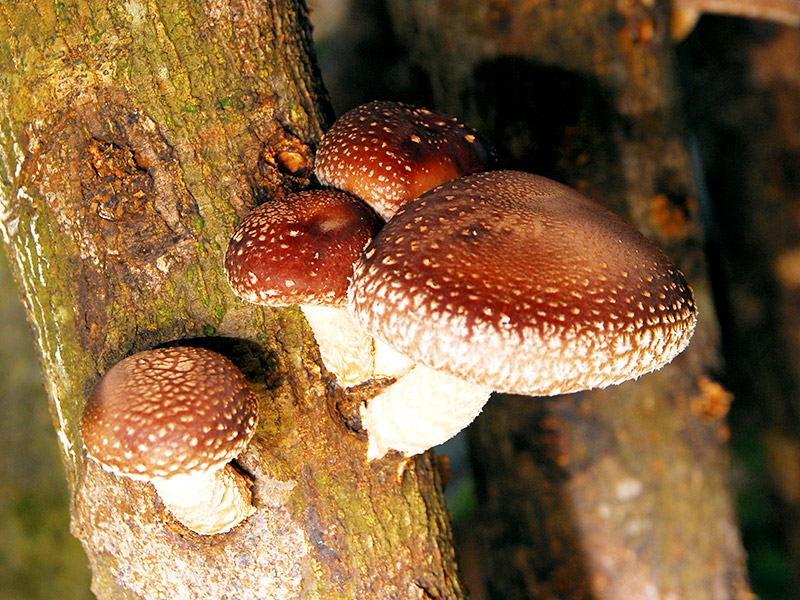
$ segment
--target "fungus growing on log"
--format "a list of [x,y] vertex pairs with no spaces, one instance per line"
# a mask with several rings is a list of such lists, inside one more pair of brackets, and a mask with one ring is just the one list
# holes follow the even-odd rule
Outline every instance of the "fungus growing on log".
[[320,183],[352,193],[374,208],[385,219],[389,219],[403,203],[449,180],[478,171],[495,167],[499,162],[496,152],[488,140],[476,131],[448,115],[396,102],[374,101],[351,110],[340,117],[321,139],[315,159],[315,172]]
[[365,204],[350,194],[335,190],[310,190],[267,201],[245,217],[231,238],[225,256],[225,273],[234,293],[248,302],[270,306],[299,305],[315,336],[323,362],[343,386],[358,384],[378,375],[394,376],[410,368],[411,361],[384,348],[376,348],[373,338],[358,328],[345,308],[347,287],[356,261],[367,244],[382,225],[381,219]]
[[140,352],[124,359],[112,367],[93,388],[81,419],[81,434],[89,456],[110,472],[136,480],[152,483],[165,505],[176,519],[195,532],[202,534],[225,533],[256,511],[251,502],[250,482],[228,463],[246,449],[254,432],[257,419],[257,402],[245,377],[228,359],[212,351],[193,347],[171,347]]
[[[693,295],[683,276],[662,251],[615,214],[568,187],[539,176],[513,171],[493,171],[466,176],[441,186],[404,205],[371,242],[357,264],[347,298],[355,320],[366,331],[418,363],[411,372],[374,399],[361,414],[370,438],[370,458],[382,456],[390,447],[410,455],[440,443],[471,422],[488,399],[488,390],[531,395],[554,395],[621,383],[664,366],[687,346],[697,321]],[[452,395],[443,393],[445,376],[454,379],[459,390]],[[424,392],[426,374],[435,377],[436,394]]]

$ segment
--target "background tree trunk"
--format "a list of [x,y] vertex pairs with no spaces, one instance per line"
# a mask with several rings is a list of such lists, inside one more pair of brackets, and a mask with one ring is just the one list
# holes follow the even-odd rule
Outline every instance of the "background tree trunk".
[[800,402],[800,339],[797,325],[800,319],[800,104],[800,30],[731,19],[707,19],[682,46],[687,113],[702,161],[716,226],[710,255],[718,265],[717,295],[719,299],[727,379],[736,397],[731,413],[734,441],[741,449],[740,476],[743,536],[749,549],[752,583],[764,598],[790,599],[800,597]]
[[[264,310],[239,303],[227,287],[220,260],[236,221],[260,201],[310,184],[311,150],[330,114],[314,61],[304,3],[290,0],[265,2],[156,0],[53,2],[42,1],[0,5],[0,229],[41,354],[45,382],[72,497],[72,529],[88,553],[93,573],[92,590],[101,598],[397,598],[464,598],[455,566],[438,474],[430,454],[418,457],[401,469],[398,460],[365,463],[365,442],[343,424],[337,406],[370,393],[366,389],[344,396],[321,367],[315,346],[298,309]],[[230,533],[211,537],[195,535],[170,519],[150,486],[114,477],[84,458],[77,422],[87,393],[102,373],[123,357],[146,348],[180,340],[214,349],[230,357],[247,375],[260,398],[260,425],[240,464],[253,476],[256,514]]]
[[665,4],[631,2],[439,2],[391,0],[390,5],[397,36],[415,64],[428,74],[435,107],[461,116],[496,142],[509,167],[540,173],[565,182],[600,200],[627,217],[675,260],[693,286],[700,312],[700,324],[690,348],[665,370],[615,388],[547,400],[495,396],[471,429],[481,508],[477,519],[484,534],[485,580],[493,599],[579,598],[583,599],[672,598],[723,600],[749,597],[744,560],[728,485],[727,425],[724,420],[731,397],[710,375],[718,365],[717,324],[703,252],[705,243],[693,184]]

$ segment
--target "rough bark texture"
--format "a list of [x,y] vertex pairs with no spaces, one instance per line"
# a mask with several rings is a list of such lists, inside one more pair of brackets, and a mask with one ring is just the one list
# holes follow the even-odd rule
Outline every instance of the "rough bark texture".
[[[4,3],[0,13],[0,228],[41,352],[45,383],[73,497],[72,529],[87,550],[93,572],[93,590],[100,598],[460,598],[465,596],[456,573],[438,475],[428,454],[406,463],[390,459],[369,466],[365,461],[366,442],[345,425],[337,406],[366,397],[370,389],[342,393],[321,366],[311,334],[297,309],[263,310],[238,302],[225,284],[221,256],[236,221],[261,200],[310,185],[310,153],[328,117],[327,102],[316,72],[303,2],[284,0],[267,2],[150,0],[88,1]],[[230,533],[216,536],[196,536],[172,520],[149,485],[111,476],[84,457],[77,422],[88,391],[106,369],[125,355],[160,344],[182,340],[212,348],[230,357],[245,372],[260,397],[260,425],[240,465],[253,476],[256,514]]]
[[658,3],[577,1],[549,3],[527,1],[390,2],[397,32],[413,59],[430,77],[436,108],[458,114],[497,143],[509,166],[551,176],[594,196],[624,215],[673,257],[695,289],[701,320],[691,348],[663,371],[613,389],[546,400],[517,397],[494,397],[471,430],[485,529],[485,579],[493,598],[580,598],[585,599],[682,598],[724,600],[749,597],[742,550],[726,480],[728,429],[724,422],[731,396],[709,376],[717,361],[717,327],[703,253],[703,240],[684,136],[666,8]]

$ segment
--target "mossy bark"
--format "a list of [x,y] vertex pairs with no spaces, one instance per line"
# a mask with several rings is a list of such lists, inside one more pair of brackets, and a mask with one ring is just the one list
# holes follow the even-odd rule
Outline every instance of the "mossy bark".
[[[261,200],[310,185],[312,150],[331,114],[315,65],[304,3],[297,1],[180,0],[38,1],[0,5],[0,229],[41,353],[44,377],[73,499],[72,529],[86,547],[93,572],[93,590],[100,598],[462,598],[438,474],[429,454],[406,463],[389,459],[370,465],[365,460],[366,442],[344,424],[337,406],[369,393],[369,389],[344,394],[324,371],[310,333],[297,309],[267,310],[243,304],[227,289],[221,258],[236,222]],[[172,520],[149,485],[111,476],[85,457],[77,425],[87,392],[107,368],[126,355],[163,343],[200,344],[224,353],[243,369],[260,397],[260,425],[240,465],[254,477],[255,515],[228,534],[199,537]]]
[[485,580],[493,598],[579,598],[584,599],[675,598],[726,600],[749,597],[742,549],[728,486],[727,427],[724,420],[731,397],[710,375],[718,363],[717,326],[705,261],[703,233],[687,149],[666,3],[581,0],[554,3],[517,0],[499,2],[390,1],[397,36],[430,79],[436,107],[461,116],[497,143],[508,167],[539,173],[566,182],[625,215],[673,258],[693,286],[700,312],[699,326],[689,349],[662,372],[607,390],[550,399],[495,396],[471,429],[485,543]]

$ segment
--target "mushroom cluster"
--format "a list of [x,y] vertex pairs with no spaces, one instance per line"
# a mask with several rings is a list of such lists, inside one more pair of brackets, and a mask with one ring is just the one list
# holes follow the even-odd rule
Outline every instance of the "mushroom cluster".
[[225,254],[225,274],[234,293],[248,302],[270,306],[299,305],[316,339],[323,363],[343,386],[352,386],[374,378],[402,378],[413,366],[412,360],[360,329],[346,308],[346,295],[355,263],[367,244],[391,215],[406,201],[446,181],[498,163],[495,150],[482,136],[453,117],[400,103],[373,102],[346,113],[331,128],[320,142],[315,164],[318,179],[338,189],[308,190],[269,200],[247,215],[234,232]]
[[[496,151],[481,135],[449,116],[397,103],[374,102],[352,110],[338,120],[320,142],[314,169],[320,182],[340,189],[304,192],[265,203],[244,220],[233,236],[224,263],[233,291],[248,301],[267,304],[301,304],[317,340],[323,360],[345,386],[383,375],[397,379],[362,408],[362,423],[369,436],[368,457],[375,460],[393,449],[410,456],[447,440],[476,418],[492,390],[532,395],[551,395],[617,384],[664,366],[687,346],[696,324],[696,311],[691,289],[664,253],[612,212],[566,186],[533,174],[500,170]],[[367,203],[389,222],[366,216]],[[309,208],[312,197],[325,208]]]
[[209,350],[193,347],[172,347],[145,351],[127,357],[109,369],[94,387],[83,413],[80,426],[84,444],[89,456],[110,472],[136,480],[150,482],[174,517],[190,529],[201,534],[214,534],[226,532],[252,514],[250,482],[229,463],[246,449],[254,432],[257,420],[257,406],[255,396],[241,371],[226,358]]

